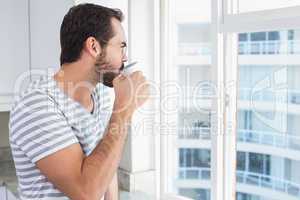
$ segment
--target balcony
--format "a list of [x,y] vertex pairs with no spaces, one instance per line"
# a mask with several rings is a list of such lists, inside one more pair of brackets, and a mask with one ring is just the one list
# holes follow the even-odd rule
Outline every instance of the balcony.
[[179,170],[179,179],[189,179],[206,180],[210,180],[211,176],[211,172],[210,168],[204,167],[180,167]]
[[179,43],[178,46],[178,56],[204,56],[211,55],[211,44],[209,43]]
[[[239,89],[238,93],[239,107],[243,109],[250,109],[246,107],[244,108],[241,106],[252,106],[253,108],[255,102],[256,109],[260,109],[259,105],[262,104],[264,110],[274,110],[274,104],[277,104],[279,110],[280,110],[280,106],[284,106],[283,110],[286,112],[295,112],[295,114],[299,114],[300,110],[300,90],[291,89],[287,88],[279,88],[279,90],[274,89],[270,88],[266,88],[259,90],[255,90],[255,88],[244,88]],[[206,110],[207,111],[211,109],[212,101],[217,98],[217,94],[213,85],[206,86],[200,85],[193,87],[188,87],[184,88],[184,91],[189,91],[189,93],[194,95],[197,89],[197,96],[183,97],[179,99],[179,103],[180,107],[183,111],[185,110],[201,112]],[[289,109],[286,108],[288,103]]]
[[300,105],[300,91],[298,90],[294,90],[286,88],[285,91],[279,91],[273,90],[273,91],[269,89],[254,92],[254,89],[252,88],[240,88],[239,91],[239,100],[250,101],[263,101],[274,102],[276,96],[285,97],[286,97],[284,102],[282,102],[280,103],[295,104]]
[[[288,54],[291,55],[296,54],[300,54],[300,40],[288,40],[284,41],[278,40],[269,41],[248,41],[244,42],[240,41],[239,44],[239,55],[265,55],[280,54],[284,55]],[[178,46],[178,56],[204,56],[211,55],[211,44],[206,42],[207,43],[203,42],[204,43],[179,43]]]
[[255,41],[239,42],[239,54],[242,55],[250,55],[248,54],[254,55],[258,55],[279,54],[299,54],[300,52],[300,41],[296,40],[288,40],[286,41],[275,40],[271,41]]
[[288,149],[293,150],[300,151],[300,137],[298,136],[293,136],[287,133],[283,134],[281,133],[277,133],[273,132],[252,130],[239,129],[238,132],[238,141],[240,142],[253,143],[257,144],[270,146],[280,148]]
[[[237,181],[237,183],[242,184],[252,185],[261,188],[269,189],[273,191],[284,193],[298,198],[300,197],[300,184],[296,183],[286,180],[268,175],[261,174],[257,173],[242,171],[237,171],[236,175]],[[251,193],[256,193],[253,191],[251,191]]]
[[211,133],[210,127],[187,127],[183,128],[179,128],[179,139],[196,140],[200,140],[198,139],[205,140],[210,140],[211,136],[210,131]]
[[[238,142],[238,151],[253,151],[259,153],[266,153],[282,157],[286,157],[295,160],[300,160],[299,152],[300,150],[300,137],[292,135],[288,133],[279,133],[271,131],[248,130],[244,129],[238,129],[238,134],[237,138]],[[211,131],[211,127],[185,127],[178,130],[179,143],[178,147],[185,148],[183,147],[204,148],[210,148]],[[252,148],[254,147],[248,145],[256,145],[256,148]]]
[[[270,190],[277,192],[283,193],[293,197],[300,198],[300,184],[272,176],[263,174],[246,171],[236,171],[236,179],[238,184],[237,187],[237,192],[242,185],[242,184],[249,185]],[[210,180],[211,174],[211,168],[191,167],[179,167],[179,182],[189,180],[194,181],[192,180],[205,181]],[[253,191],[247,191],[250,193],[257,193],[254,189]]]

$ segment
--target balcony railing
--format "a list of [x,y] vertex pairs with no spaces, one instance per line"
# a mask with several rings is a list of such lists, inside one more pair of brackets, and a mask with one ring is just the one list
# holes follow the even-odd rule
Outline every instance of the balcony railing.
[[[242,55],[259,55],[286,54],[300,54],[300,40],[288,40],[284,41],[278,40],[269,41],[271,40],[267,41],[250,41],[242,42],[244,41],[239,42],[239,54]],[[209,43],[179,43],[178,46],[178,55],[181,56],[196,56],[211,55],[211,44]]]
[[253,89],[254,88],[240,88],[239,91],[239,100],[251,101],[268,101],[266,102],[274,101],[272,102],[276,101],[276,96],[280,96],[281,98],[280,97],[281,101],[284,96],[286,100],[280,103],[300,104],[300,90],[286,89],[286,91],[279,91],[263,90],[254,92]]
[[275,40],[271,41],[253,41],[239,42],[239,54],[241,55],[245,55],[250,54],[254,55],[283,54],[299,54],[300,52],[300,41],[296,40],[290,40],[282,41],[278,40]]
[[[237,138],[239,142],[253,143],[256,144],[264,145],[281,148],[293,150],[300,151],[300,137],[298,136],[294,136],[288,133],[282,134],[284,133],[278,133],[270,131],[247,130],[245,129],[238,129],[238,136]],[[207,127],[184,127],[186,128],[179,129],[179,139],[196,140],[200,139],[205,140],[209,140],[211,137],[211,128]]]
[[181,56],[199,56],[210,55],[211,53],[211,44],[209,43],[179,43],[178,46],[178,55]]
[[259,41],[243,42],[239,42],[239,53],[240,55],[247,54],[256,54],[254,55],[260,54],[258,55],[265,54],[280,54],[280,48],[283,43],[283,41],[277,40],[273,41]]
[[179,128],[179,139],[196,139],[209,140],[211,137],[210,131],[210,127],[186,127],[182,128]]
[[211,172],[210,168],[206,167],[180,167],[179,170],[179,179],[185,180],[188,179],[207,180],[210,180],[211,176]]
[[[244,88],[239,88],[238,99],[241,100],[245,101],[268,102],[275,102],[277,101],[276,97],[280,97],[280,103],[284,103],[300,105],[300,90],[298,89],[294,89],[284,88],[280,90],[272,90],[268,88],[256,91],[254,88],[250,88],[242,87]],[[197,90],[197,96],[184,97],[180,98],[179,99],[179,105],[186,106],[188,105],[199,109],[201,108],[200,101],[203,100],[212,100],[218,97],[215,90],[212,85],[207,84],[207,86],[206,87],[203,83],[204,86],[200,85],[199,88],[193,87],[195,88],[189,88],[188,89],[183,91],[190,91],[190,93],[192,93]]]
[[[256,186],[258,187],[270,189],[270,190],[282,192],[293,196],[300,197],[300,184],[279,178],[273,176],[250,172],[246,171],[237,171],[236,174],[236,178],[238,183]],[[210,180],[211,174],[211,170],[210,168],[192,167],[180,167],[179,170],[179,180]]]
[[300,137],[298,136],[293,136],[287,133],[284,134],[280,133],[264,131],[253,130],[249,130],[239,129],[238,132],[238,141],[241,142],[253,143],[275,147],[288,149],[300,151]]
[[238,184],[239,183],[257,186],[263,188],[272,189],[270,190],[282,192],[293,196],[300,197],[300,184],[295,183],[290,181],[275,177],[267,175],[257,173],[242,171],[237,171],[236,176]]

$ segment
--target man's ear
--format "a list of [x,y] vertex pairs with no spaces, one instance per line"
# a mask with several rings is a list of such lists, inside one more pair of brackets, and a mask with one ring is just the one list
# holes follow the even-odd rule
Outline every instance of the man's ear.
[[87,52],[88,53],[93,57],[97,57],[101,52],[101,50],[102,50],[100,45],[98,41],[93,37],[88,37],[85,42],[84,47],[84,48]]

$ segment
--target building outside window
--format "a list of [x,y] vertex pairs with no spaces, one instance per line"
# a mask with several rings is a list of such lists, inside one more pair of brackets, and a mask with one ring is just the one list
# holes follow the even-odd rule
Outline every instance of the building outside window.
[[[236,200],[267,200],[284,198],[292,200],[300,198],[300,175],[299,171],[300,163],[300,137],[299,133],[300,125],[300,84],[299,80],[300,70],[300,31],[296,29],[289,29],[285,30],[271,30],[251,32],[242,32],[237,34],[238,53],[237,116],[236,186]],[[183,89],[183,95],[178,98],[178,109],[175,119],[178,124],[174,146],[171,151],[174,157],[176,175],[172,187],[172,192],[198,200],[211,200],[212,179],[211,172],[211,134],[214,134],[211,129],[213,111],[211,105],[215,91],[211,84],[213,69],[212,63],[211,12],[211,0],[202,1],[190,0],[183,2],[178,0],[173,3],[172,8],[176,16],[174,20],[170,22],[175,31],[172,36],[176,49],[173,55],[175,61],[171,67],[174,72],[172,77]],[[196,104],[192,103],[192,93],[198,90]]]

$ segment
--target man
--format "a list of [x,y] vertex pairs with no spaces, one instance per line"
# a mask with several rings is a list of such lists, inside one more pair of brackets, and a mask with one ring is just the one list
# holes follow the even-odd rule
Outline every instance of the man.
[[[127,59],[125,50],[126,46],[124,31],[121,25],[122,15],[120,11],[92,4],[81,4],[71,8],[64,18],[61,28],[60,38],[61,42],[61,68],[54,76],[44,77],[32,83],[15,101],[10,114],[10,142],[15,163],[19,184],[20,199],[53,199],[100,200],[103,196],[105,200],[118,200],[118,194],[116,173],[127,134],[127,127],[135,110],[145,102],[148,95],[148,86],[141,72],[135,72],[127,76],[122,75],[123,64]],[[112,113],[106,125],[106,116],[109,112],[105,103],[108,96],[100,82],[114,89],[115,97],[112,109]]]

